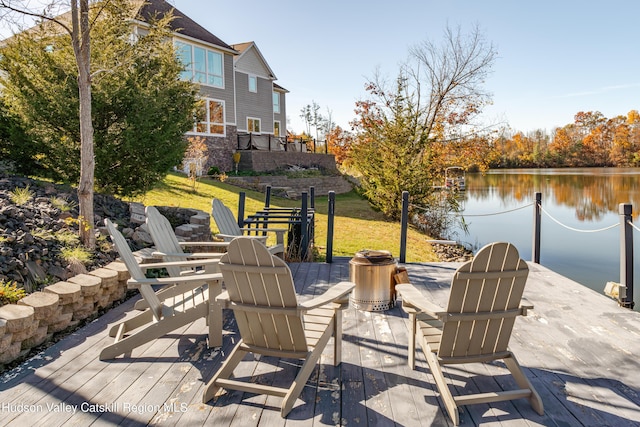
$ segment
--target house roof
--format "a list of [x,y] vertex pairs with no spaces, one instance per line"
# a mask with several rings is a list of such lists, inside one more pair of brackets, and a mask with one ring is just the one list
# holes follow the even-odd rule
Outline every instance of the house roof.
[[165,0],[148,0],[144,1],[138,10],[136,17],[139,21],[147,22],[156,15],[160,18],[172,11],[174,18],[170,24],[170,28],[176,33],[196,39],[217,46],[226,50],[235,51],[232,47],[204,28]]
[[289,93],[290,91],[283,87],[279,85],[274,82],[273,85],[274,89],[281,91],[285,93]]

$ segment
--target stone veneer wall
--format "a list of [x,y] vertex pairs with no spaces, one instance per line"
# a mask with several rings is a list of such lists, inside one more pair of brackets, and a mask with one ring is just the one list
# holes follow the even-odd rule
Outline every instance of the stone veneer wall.
[[[52,339],[53,334],[75,327],[82,321],[96,315],[101,310],[112,306],[114,302],[123,300],[127,292],[127,280],[131,277],[123,262],[116,261],[86,274],[80,274],[46,287],[21,299],[17,304],[9,304],[0,307],[0,365],[9,363],[28,354],[32,348]],[[209,215],[201,211],[191,217],[191,222],[176,227],[176,235],[187,241],[203,241],[203,229],[210,235]],[[143,252],[139,251],[136,255],[142,260]]]
[[337,173],[337,169],[334,155],[328,154],[297,152],[250,150],[242,150],[238,151],[241,155],[239,164],[238,166],[239,170],[251,170],[257,172],[262,172],[282,170],[287,168],[293,165],[307,168],[314,167],[333,173]]

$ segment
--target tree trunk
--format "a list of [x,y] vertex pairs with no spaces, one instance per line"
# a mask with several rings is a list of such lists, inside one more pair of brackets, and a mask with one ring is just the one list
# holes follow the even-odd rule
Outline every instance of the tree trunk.
[[80,180],[78,188],[79,210],[79,229],[81,242],[89,249],[95,248],[94,220],[94,171],[95,167],[94,150],[94,132],[92,123],[91,100],[91,94],[89,16],[88,0],[79,0],[79,11],[78,7],[78,0],[71,0],[73,29],[72,39],[78,70],[79,106],[81,150],[81,159]]

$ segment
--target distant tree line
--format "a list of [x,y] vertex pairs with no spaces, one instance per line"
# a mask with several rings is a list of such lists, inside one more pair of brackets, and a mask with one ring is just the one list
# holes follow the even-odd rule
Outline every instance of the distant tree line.
[[637,110],[632,110],[626,116],[622,115],[607,119],[600,111],[590,112],[578,112],[573,123],[557,128],[550,134],[541,130],[525,134],[520,132],[509,135],[502,135],[491,142],[492,156],[489,163],[489,167],[587,167],[598,166],[623,167],[640,166],[640,115]]

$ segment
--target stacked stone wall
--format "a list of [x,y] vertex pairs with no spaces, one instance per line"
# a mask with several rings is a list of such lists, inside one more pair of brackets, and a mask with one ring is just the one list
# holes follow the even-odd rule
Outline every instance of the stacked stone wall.
[[[0,307],[0,365],[5,365],[28,354],[33,348],[53,339],[54,335],[74,328],[84,321],[95,317],[104,310],[125,299],[128,291],[127,283],[130,276],[126,267],[121,261],[115,261],[86,274],[80,274],[45,287],[42,291],[34,292],[23,298],[16,304],[9,304]],[[209,215],[201,211],[190,212],[190,223],[176,226],[176,233],[182,241],[204,241],[211,240],[210,222]],[[141,250],[135,254],[137,258],[143,260],[148,257],[149,250]]]

